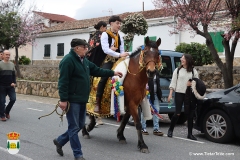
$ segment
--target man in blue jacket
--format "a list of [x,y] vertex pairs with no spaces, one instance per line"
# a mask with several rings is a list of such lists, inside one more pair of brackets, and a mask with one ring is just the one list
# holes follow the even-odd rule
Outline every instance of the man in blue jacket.
[[63,146],[69,141],[74,154],[75,160],[84,160],[80,142],[78,136],[78,132],[82,129],[85,124],[86,106],[89,97],[90,91],[90,75],[96,77],[108,77],[117,76],[121,77],[123,73],[119,72],[115,72],[111,70],[107,69],[102,69],[96,66],[96,65],[85,58],[85,54],[88,48],[88,44],[85,40],[79,39],[72,39],[71,44],[71,49],[69,53],[62,60],[59,65],[60,75],[58,83],[59,92],[60,100],[60,108],[64,111],[67,107],[67,101],[71,104],[66,116],[68,123],[68,130],[57,138],[53,140],[54,144],[56,145],[57,153],[63,156],[62,146]]

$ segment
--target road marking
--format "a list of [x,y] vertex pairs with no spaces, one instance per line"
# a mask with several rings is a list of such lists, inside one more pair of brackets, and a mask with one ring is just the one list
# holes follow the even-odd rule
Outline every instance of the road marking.
[[[105,123],[105,122],[103,123],[109,125],[119,127],[120,125],[113,124],[109,123]],[[124,127],[128,129],[131,127]]]
[[[19,158],[20,158],[24,160],[34,160],[30,158],[20,154],[13,154],[11,155]],[[7,149],[0,147],[0,151],[1,150],[10,154],[7,150]]]
[[26,109],[38,111],[44,111],[42,110],[32,108],[28,108]]
[[[172,138],[180,139],[183,140],[193,142],[202,144],[206,142],[197,141],[184,138],[173,136]],[[169,136],[165,135],[163,136],[167,137]]]

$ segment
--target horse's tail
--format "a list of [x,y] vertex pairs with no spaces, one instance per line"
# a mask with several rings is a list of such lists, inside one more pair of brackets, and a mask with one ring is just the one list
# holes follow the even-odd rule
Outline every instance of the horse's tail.
[[142,46],[138,46],[140,47],[137,47],[137,49],[133,51],[131,55],[130,54],[130,58],[135,56],[139,54],[142,48]]

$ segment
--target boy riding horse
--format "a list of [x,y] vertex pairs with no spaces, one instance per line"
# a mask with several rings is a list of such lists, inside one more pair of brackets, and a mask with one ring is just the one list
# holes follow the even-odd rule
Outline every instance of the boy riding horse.
[[[121,22],[122,21],[119,16],[111,16],[109,20],[110,28],[110,29],[105,32],[102,33],[101,38],[101,45],[102,49],[106,55],[106,57],[103,63],[102,68],[106,69],[110,69],[112,68],[114,63],[119,59],[117,58],[125,57],[129,55],[129,52],[124,52],[124,43],[123,38],[119,35],[118,31],[120,30]],[[96,102],[94,112],[99,113],[99,112],[101,108],[101,102],[104,91],[104,89],[108,79],[108,77],[102,77],[99,82],[97,88],[96,98]]]

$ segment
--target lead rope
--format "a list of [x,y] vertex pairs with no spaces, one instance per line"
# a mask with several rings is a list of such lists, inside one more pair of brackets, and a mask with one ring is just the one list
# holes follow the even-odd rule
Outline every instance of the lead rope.
[[57,107],[58,109],[59,105],[60,100],[59,100],[55,107],[55,109],[50,113],[46,115],[41,116],[38,118],[40,121],[40,118],[48,116],[54,113],[55,111],[57,114],[58,115],[59,115],[61,120],[59,126],[62,124],[63,126],[63,118],[64,114],[65,114],[69,111],[70,107],[70,104],[67,100],[67,106],[65,110],[63,110],[61,114],[59,112],[58,114]]

